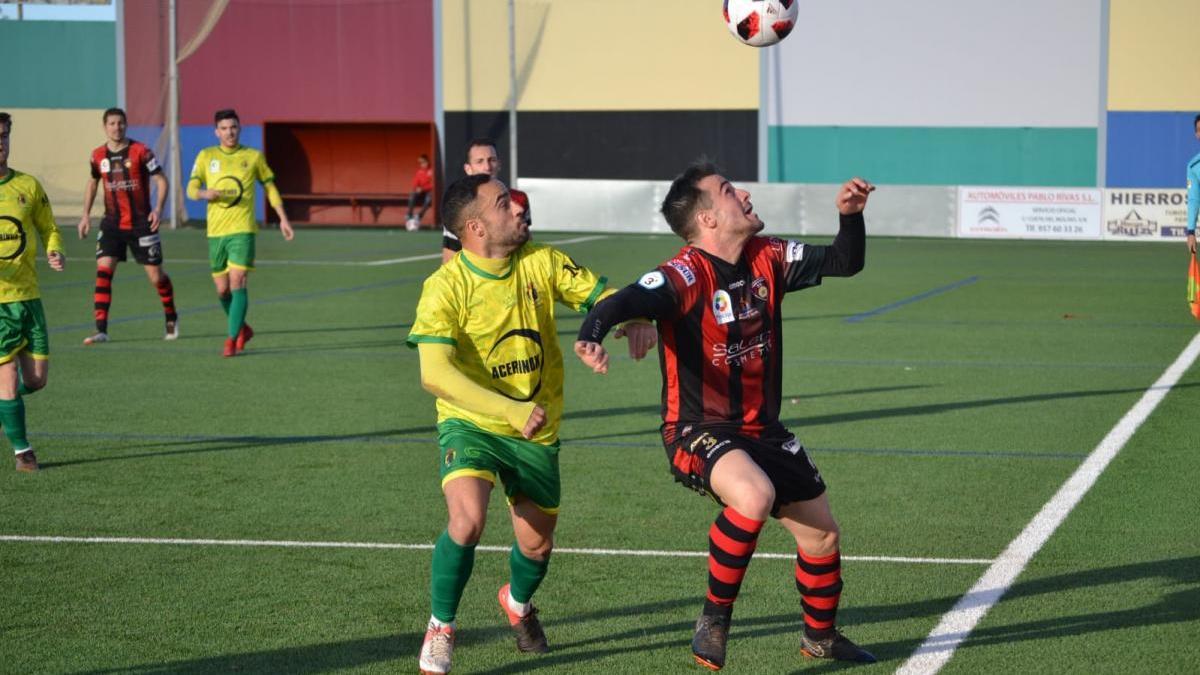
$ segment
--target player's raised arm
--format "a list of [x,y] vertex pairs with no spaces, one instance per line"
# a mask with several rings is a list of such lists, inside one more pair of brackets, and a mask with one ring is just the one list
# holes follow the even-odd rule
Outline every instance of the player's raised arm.
[[[575,348],[576,355],[597,373],[607,372],[607,354],[601,344],[603,340],[613,328],[622,323],[637,319],[653,320],[672,315],[677,306],[675,295],[662,270],[655,270],[643,276],[639,282],[628,286],[600,300],[586,316],[579,332]],[[624,332],[641,331],[635,322],[625,326]]]
[[[857,177],[845,183],[839,191],[836,202],[839,213],[839,230],[832,244],[824,248],[820,268],[820,276],[850,277],[861,271],[865,264],[865,222],[863,214],[870,193],[875,190],[875,186]],[[809,284],[798,283],[804,263],[801,255],[801,260],[790,261],[787,275],[788,289],[792,290]]]

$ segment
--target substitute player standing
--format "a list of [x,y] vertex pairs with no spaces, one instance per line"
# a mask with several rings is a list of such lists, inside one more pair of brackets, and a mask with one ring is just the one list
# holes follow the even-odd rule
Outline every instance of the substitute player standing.
[[53,270],[61,272],[65,266],[62,243],[47,196],[37,179],[8,167],[12,118],[7,112],[0,112],[0,425],[14,447],[16,471],[29,472],[38,471],[38,462],[26,435],[23,395],[33,393],[47,384],[49,350],[47,325],[41,301],[36,269],[37,243],[34,230],[46,248],[48,263]]
[[[150,282],[156,289],[162,303],[165,317],[165,340],[175,340],[179,337],[178,317],[174,302],[172,281],[162,269],[162,243],[158,232],[168,189],[168,182],[153,152],[143,144],[126,137],[127,121],[125,112],[119,108],[110,108],[102,115],[107,142],[94,150],[90,158],[91,177],[86,185],[83,213],[77,227],[80,239],[86,238],[91,228],[90,213],[96,196],[98,183],[103,183],[105,212],[97,239],[97,262],[94,310],[96,333],[84,339],[85,346],[109,341],[108,318],[112,295],[112,280],[118,263],[126,260],[126,249],[132,250],[135,261],[143,266]],[[154,208],[150,209],[150,184],[152,180],[157,191]]]
[[[494,141],[486,138],[476,138],[468,144],[463,169],[466,175],[480,175],[495,176],[502,170]],[[442,255],[443,263],[448,262],[462,247],[461,242],[449,227],[443,227]],[[524,191],[509,188],[510,200],[524,208],[523,218],[527,226],[533,225],[528,195]]]
[[268,166],[262,153],[255,149],[240,145],[240,122],[235,110],[225,109],[215,112],[215,133],[221,144],[203,149],[196,158],[187,189],[188,198],[207,201],[207,230],[210,264],[215,285],[221,305],[228,317],[228,335],[222,351],[223,357],[232,357],[242,350],[255,333],[245,321],[248,307],[247,273],[254,269],[256,234],[259,228],[256,220],[254,181],[263,183],[269,203],[279,218],[281,235],[289,242],[294,236],[280,194],[274,183],[274,174]]
[[[506,186],[486,173],[464,177],[447,188],[443,201],[445,221],[463,244],[462,252],[426,279],[407,343],[419,351],[422,386],[437,397],[439,444],[442,450],[441,483],[449,515],[447,529],[439,536],[433,552],[431,589],[432,611],[419,660],[421,673],[445,673],[450,670],[459,600],[472,572],[475,548],[483,531],[489,498],[497,479],[504,483],[516,540],[510,555],[510,581],[499,589],[498,601],[516,635],[518,650],[543,653],[549,646],[531,599],[547,572],[560,498],[558,429],[563,410],[563,366],[554,317],[555,301],[583,312],[607,292],[605,279],[576,264],[567,254],[545,245],[530,243],[522,206],[511,201]],[[631,356],[640,359],[654,342],[654,328],[644,323],[629,326]]]
[[745,190],[737,189],[710,164],[696,164],[673,181],[661,209],[672,230],[688,242],[678,255],[594,307],[582,325],[574,351],[597,372],[607,372],[607,356],[600,343],[611,327],[633,315],[657,319],[663,377],[662,438],[673,476],[687,487],[714,496],[724,508],[711,527],[708,590],[691,646],[697,662],[713,670],[723,668],[733,605],[767,516],[775,517],[793,536],[797,546],[795,581],[801,597],[805,626],[800,645],[805,656],[864,662],[876,660],[836,630],[835,616],[842,587],[838,529],[825,494],[826,485],[800,442],[780,423],[782,368],[781,306],[785,293],[819,285],[825,276],[851,276],[863,268],[865,251],[864,208],[873,186],[857,178],[843,185],[836,200],[842,223],[831,247],[756,236],[764,228]]
[[[1189,251],[1193,254],[1197,252],[1196,238],[1197,218],[1200,213],[1200,152],[1189,161],[1187,168],[1187,220],[1185,226],[1187,237],[1187,244]],[[1200,141],[1200,113],[1194,119],[1194,131],[1196,138]]]

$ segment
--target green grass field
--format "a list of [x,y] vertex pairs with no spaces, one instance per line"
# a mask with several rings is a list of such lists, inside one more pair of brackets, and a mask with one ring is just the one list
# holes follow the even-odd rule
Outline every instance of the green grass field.
[[[167,269],[174,280],[183,337],[164,343],[158,298],[136,265],[122,264],[115,279],[109,345],[80,346],[92,327],[93,245],[71,239],[66,273],[40,272],[53,352],[49,388],[27,399],[30,435],[45,470],[28,476],[0,466],[0,535],[430,545],[444,527],[432,398],[419,387],[416,356],[402,344],[431,258],[373,266],[361,263],[437,253],[434,233],[301,230],[291,245],[270,231],[259,237],[260,266],[250,282],[250,321],[258,333],[245,356],[220,358],[225,323],[209,278],[202,232],[183,230],[166,234]],[[1186,313],[1183,245],[870,239],[866,271],[790,297],[785,306],[785,421],[807,445],[825,477],[842,528],[846,586],[839,618],[848,635],[881,658],[862,672],[895,671],[1195,336],[1198,324]],[[429,551],[424,548],[354,548],[0,540],[0,673],[266,673],[413,672],[428,612]],[[1194,673],[1200,661],[1200,425],[1200,367],[1192,366],[959,650],[942,672]],[[545,656],[518,655],[495,601],[495,590],[507,579],[507,555],[481,551],[460,612],[455,673],[696,673],[687,644],[704,593],[706,558],[558,552],[536,600],[553,649]],[[715,507],[671,481],[657,436],[660,379],[656,363],[617,358],[605,378],[568,361],[562,460],[564,497],[557,541],[559,548],[703,552]],[[799,604],[789,560],[764,557],[752,563],[734,619],[727,670],[734,673],[824,672],[842,667],[799,657]],[[629,283],[679,247],[670,236],[611,236],[561,247],[617,284]],[[495,495],[483,544],[506,548],[512,540],[501,498]],[[791,554],[781,527],[769,524],[758,551]],[[560,340],[568,353],[581,317],[561,308]],[[867,557],[956,559],[941,563],[861,559]],[[577,238],[538,232],[544,242]]]

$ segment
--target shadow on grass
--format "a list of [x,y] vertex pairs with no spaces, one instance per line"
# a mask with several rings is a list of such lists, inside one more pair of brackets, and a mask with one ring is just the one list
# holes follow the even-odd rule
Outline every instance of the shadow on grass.
[[[212,447],[186,447],[179,449],[128,453],[83,459],[41,463],[42,470],[69,466],[132,459],[215,452],[275,446],[315,443],[357,442],[371,443],[386,442],[390,439],[415,434],[437,434],[437,428],[431,425],[353,434],[340,434],[277,436],[248,435],[244,436],[167,436],[165,441],[125,447],[166,448],[176,448],[183,446],[207,445]],[[123,434],[45,434],[49,436],[87,438],[112,438],[126,440],[138,440],[138,436]],[[432,438],[426,442],[436,443]],[[143,436],[150,439],[155,436]]]
[[[1075,589],[1103,589],[1106,585],[1162,579],[1164,592],[1147,605],[1136,609],[1069,614],[977,630],[958,648],[1018,643],[1117,631],[1128,628],[1196,621],[1200,597],[1200,555],[1086,570],[1016,583],[1004,597],[1004,602],[1052,595]],[[701,604],[696,597],[688,597],[630,606],[619,606],[546,621],[553,651],[545,655],[516,657],[516,661],[482,671],[495,675],[536,671],[549,672],[614,656],[629,655],[631,672],[637,672],[638,655],[648,650],[677,649],[681,670],[691,664],[688,646],[693,625],[689,613]],[[165,673],[258,672],[320,673],[390,661],[408,671],[420,648],[421,634],[406,633],[396,636],[355,639],[301,647],[286,648],[86,672],[97,675],[121,672],[147,675]],[[802,626],[799,612],[734,620],[731,642],[785,635],[796,642],[796,665],[808,663],[793,673],[811,673],[862,667],[854,664],[811,661],[805,663],[799,653],[798,636]],[[844,608],[839,614],[853,640],[854,626],[912,619],[936,620],[960,599],[953,596],[900,604]],[[689,610],[688,619],[605,633],[578,639],[568,639],[583,625],[604,623],[641,614]],[[925,636],[864,645],[884,663],[894,665],[914,652]],[[459,648],[510,639],[506,628],[463,629],[459,637]],[[742,603],[754,603],[751,595]]]
[[[798,429],[814,426],[891,418],[927,415],[997,406],[1142,393],[1146,391],[1146,387],[1073,391],[991,398],[851,411],[840,413],[807,417],[793,417],[780,420],[785,426]],[[660,428],[656,427],[577,437],[571,440],[575,442],[656,433]],[[1200,387],[1200,383],[1178,383],[1172,389],[1184,389]],[[816,398],[810,394],[807,398]]]

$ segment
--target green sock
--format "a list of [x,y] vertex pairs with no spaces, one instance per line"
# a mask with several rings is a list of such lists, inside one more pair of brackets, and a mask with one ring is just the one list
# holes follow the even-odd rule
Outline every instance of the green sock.
[[510,568],[511,572],[510,589],[510,595],[516,601],[522,603],[528,603],[546,575],[549,563],[549,559],[538,561],[527,558],[520,550],[518,546],[514,543],[510,557]]
[[227,293],[218,295],[220,303],[225,314],[228,316],[230,312],[230,308],[232,301],[232,294],[227,292]]
[[433,616],[440,621],[447,623],[454,621],[461,597],[473,569],[475,545],[463,546],[453,541],[445,530],[435,544],[432,561],[431,592]]
[[8,437],[15,451],[22,451],[29,448],[30,444],[26,437],[25,416],[25,408],[23,400],[18,396],[15,400],[0,399],[0,423],[3,427],[4,434]]
[[228,338],[236,338],[244,322],[248,306],[248,294],[245,288],[232,290],[232,295],[231,302],[228,313]]

